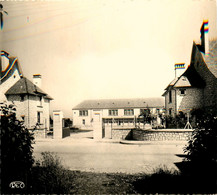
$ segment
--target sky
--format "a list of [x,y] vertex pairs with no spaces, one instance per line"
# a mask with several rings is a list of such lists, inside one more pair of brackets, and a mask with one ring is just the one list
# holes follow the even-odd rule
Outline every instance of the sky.
[[[193,41],[200,42],[200,29],[204,19],[209,19],[209,39],[217,39],[217,4],[215,0],[85,0],[51,1],[17,1],[1,1],[8,15],[4,15],[4,26],[0,33],[0,49],[6,51],[12,56],[17,56],[24,76],[31,80],[33,74],[42,74],[42,89],[52,97],[50,112],[57,109],[63,111],[65,117],[72,117],[72,108],[82,101],[89,99],[130,98],[161,97],[166,87],[175,77],[174,63],[184,63],[189,66]],[[184,70],[177,70],[177,75],[181,74]]]

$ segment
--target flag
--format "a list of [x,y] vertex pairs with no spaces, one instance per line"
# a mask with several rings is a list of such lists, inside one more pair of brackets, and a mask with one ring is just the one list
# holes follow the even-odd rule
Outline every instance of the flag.
[[178,69],[185,69],[185,64],[183,63],[179,64],[175,64],[174,66],[175,70]]

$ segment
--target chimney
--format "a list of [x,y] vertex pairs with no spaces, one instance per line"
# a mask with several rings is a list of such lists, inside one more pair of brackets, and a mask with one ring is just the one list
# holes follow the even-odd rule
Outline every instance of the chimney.
[[1,51],[1,71],[5,71],[6,69],[9,65],[9,56],[8,58],[9,55],[10,54],[4,51]]
[[201,33],[201,45],[202,53],[203,51],[205,55],[209,54],[209,47],[208,32],[209,31],[208,24],[208,20],[203,20],[203,23],[200,31]]
[[41,88],[41,79],[42,81],[41,76],[40,74],[34,74],[33,77],[33,85],[34,83],[37,87]]

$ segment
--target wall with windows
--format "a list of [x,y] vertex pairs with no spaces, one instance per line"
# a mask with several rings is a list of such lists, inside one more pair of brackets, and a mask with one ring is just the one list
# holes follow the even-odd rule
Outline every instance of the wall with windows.
[[[114,126],[133,126],[134,124],[135,115],[137,117],[141,114],[141,110],[145,109],[147,108],[124,108],[122,109],[102,109],[102,116],[104,124],[107,126],[112,124]],[[73,110],[72,119],[73,117],[73,125],[75,128],[86,129],[93,129],[93,110],[87,110],[84,109],[80,110]],[[161,113],[163,112],[163,108],[149,108],[151,112],[151,114],[156,114]]]
[[169,93],[169,92],[165,95],[166,113],[167,115],[175,117],[174,116],[180,111],[181,111],[185,113],[190,111],[190,110],[199,108],[203,107],[203,90],[199,88],[177,88],[171,90],[171,97]]
[[201,108],[203,105],[203,96],[202,89],[196,88],[186,88],[185,90],[185,94],[183,94],[181,93],[183,89],[177,89],[177,110],[178,112],[181,111],[185,113],[188,112],[193,109]]
[[175,108],[176,106],[176,91],[175,89],[171,89],[165,96],[165,100],[166,114],[172,116],[174,116],[176,112]]
[[16,115],[18,120],[24,121],[24,125],[28,128],[30,129],[34,127],[38,121],[39,122],[41,123],[40,127],[49,129],[50,128],[49,121],[49,100],[42,97],[27,95],[9,95],[7,98],[8,102],[11,103],[13,102],[15,106],[16,110]]

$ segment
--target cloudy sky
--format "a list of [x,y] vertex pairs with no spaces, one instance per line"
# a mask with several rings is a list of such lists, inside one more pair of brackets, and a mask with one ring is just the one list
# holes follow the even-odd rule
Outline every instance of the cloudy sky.
[[[17,56],[23,72],[24,76],[31,80],[33,74],[42,74],[42,89],[55,99],[51,102],[51,110],[60,109],[64,111],[65,117],[71,117],[71,109],[83,100],[87,99],[161,97],[164,89],[174,77],[174,64],[183,62],[189,64],[193,41],[200,42],[200,29],[203,19],[209,19],[209,39],[217,38],[217,8],[215,0],[88,0],[54,1],[26,1],[5,1],[1,2],[9,15],[4,15],[4,28],[0,32],[0,49],[9,52],[11,56]],[[181,69],[176,74],[182,74]]]

